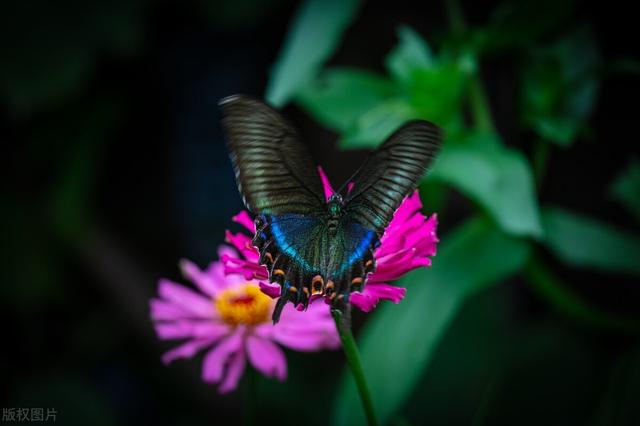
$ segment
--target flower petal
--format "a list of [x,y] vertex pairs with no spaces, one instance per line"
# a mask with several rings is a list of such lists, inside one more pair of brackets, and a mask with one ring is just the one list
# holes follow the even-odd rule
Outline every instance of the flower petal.
[[[223,289],[240,284],[246,281],[244,277],[237,275],[239,274],[227,275],[225,272],[225,264],[221,261],[212,262],[207,270],[207,274],[211,276],[213,281],[218,283],[219,289]],[[226,256],[237,256],[237,252],[232,248],[224,244],[219,246],[218,251],[218,255],[219,259],[223,259]]]
[[159,283],[159,295],[179,307],[190,312],[198,317],[211,318],[216,315],[214,307],[210,300],[184,286],[166,279],[161,279]]
[[322,184],[326,201],[328,202],[330,198],[335,192],[332,187],[329,180],[322,167],[318,166],[317,168]]
[[210,351],[208,352],[203,361],[202,379],[206,382],[213,383],[217,383],[222,380],[225,367],[230,357],[235,353],[242,350],[242,333],[239,328],[237,331],[222,341]]
[[247,353],[249,360],[254,367],[263,374],[268,377],[274,377],[281,381],[285,381],[287,374],[287,365],[285,356],[282,350],[271,341],[255,336],[251,335],[247,337],[246,344]]
[[245,369],[246,361],[244,353],[242,351],[238,351],[232,356],[226,371],[225,377],[218,389],[219,393],[223,394],[228,393],[236,389]]
[[317,351],[323,349],[334,349],[340,346],[340,342],[334,322],[330,314],[329,307],[322,302],[309,306],[306,312],[297,312],[291,303],[284,307],[279,323],[274,326],[266,324],[256,327],[255,334],[267,339],[272,340],[292,349],[302,351]]
[[260,289],[263,293],[272,298],[277,298],[280,296],[281,292],[281,288],[279,284],[275,283],[271,283],[263,281],[260,281],[259,284]]
[[227,230],[225,233],[225,241],[230,244],[234,247],[242,254],[245,259],[250,260],[254,262],[258,262],[259,255],[258,250],[253,246],[251,237],[245,234],[241,233],[237,233],[235,234]]
[[150,315],[152,320],[171,320],[193,318],[193,314],[190,312],[172,303],[159,299],[150,299]]
[[226,275],[238,274],[242,275],[247,280],[255,279],[260,280],[266,280],[268,277],[268,272],[266,267],[257,263],[256,261],[246,260],[231,256],[226,255],[221,258],[224,265],[224,271]]
[[180,321],[154,323],[154,328],[159,338],[163,340],[174,339],[178,339],[190,337],[197,338],[212,338],[217,339],[229,333],[230,330],[228,325],[221,323],[216,323],[212,321],[192,320],[178,320]]
[[247,211],[243,210],[236,215],[232,217],[233,221],[243,226],[252,233],[255,233],[255,224],[253,220]]
[[195,355],[201,350],[208,346],[212,345],[216,340],[216,338],[202,338],[191,340],[165,353],[162,357],[162,362],[166,365],[178,359],[187,358],[191,358]]
[[[184,277],[188,279],[195,284],[199,289],[201,291],[211,297],[214,297],[220,289],[219,283],[214,281],[209,273],[203,271],[193,262],[187,259],[181,259],[178,263]],[[212,262],[209,268],[214,264],[220,262]]]
[[350,303],[365,312],[369,312],[376,306],[380,299],[385,299],[397,304],[403,299],[406,294],[406,289],[383,283],[374,283],[370,282],[364,288],[363,292],[352,292],[350,296]]

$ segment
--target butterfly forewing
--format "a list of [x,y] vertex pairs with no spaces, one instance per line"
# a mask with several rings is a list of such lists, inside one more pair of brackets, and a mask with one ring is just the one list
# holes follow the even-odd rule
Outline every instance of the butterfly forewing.
[[367,228],[376,231],[380,238],[403,199],[415,189],[418,181],[423,175],[439,150],[441,138],[441,132],[439,128],[430,122],[420,120],[408,123],[392,134],[377,150],[372,153],[359,170],[350,180],[353,184],[353,189],[347,196],[345,200],[345,211],[354,219]]
[[324,203],[322,186],[315,167],[304,147],[298,140],[297,133],[281,116],[278,112],[262,102],[241,96],[233,96],[220,101],[224,116],[223,124],[227,134],[228,146],[238,185],[246,206],[251,212],[277,214],[294,213],[307,214],[322,208]]

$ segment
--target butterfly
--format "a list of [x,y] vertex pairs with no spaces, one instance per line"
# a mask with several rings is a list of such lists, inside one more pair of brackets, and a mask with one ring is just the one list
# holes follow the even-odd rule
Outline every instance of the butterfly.
[[287,301],[305,310],[311,300],[322,297],[348,321],[350,309],[348,301],[351,291],[363,291],[368,276],[376,269],[374,253],[392,217],[404,198],[412,192],[439,150],[442,132],[435,124],[421,120],[411,121],[396,130],[377,150],[373,151],[341,190],[334,193],[327,199],[316,167],[293,127],[274,109],[261,101],[235,94],[220,101],[227,144],[239,191],[248,210],[255,215],[255,234],[252,242],[259,252],[259,263],[267,268],[270,282],[280,284],[281,293],[271,317],[275,325]]

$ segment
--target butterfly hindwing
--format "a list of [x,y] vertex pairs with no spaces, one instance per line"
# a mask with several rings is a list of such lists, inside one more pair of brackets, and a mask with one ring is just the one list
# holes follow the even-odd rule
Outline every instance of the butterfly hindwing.
[[350,180],[353,184],[353,189],[347,196],[345,200],[345,211],[353,218],[369,229],[375,230],[380,238],[404,198],[412,192],[439,150],[441,138],[441,130],[432,123],[422,120],[417,120],[408,123],[397,130],[375,151],[368,158],[360,169]]
[[360,223],[345,218],[338,228],[336,233],[332,234],[322,217],[293,214],[284,215],[260,215],[256,220],[256,233],[253,242],[260,252],[259,262],[267,267],[270,281],[281,285],[281,296],[274,316],[275,320],[285,303],[289,301],[298,306],[306,307],[312,298],[324,296],[337,301],[348,296],[351,291],[361,290],[366,282],[367,275],[375,269],[374,251],[379,243],[376,233],[363,227]]
[[316,168],[303,145],[299,142],[297,133],[277,111],[260,101],[237,95],[223,99],[220,103],[224,115],[223,124],[227,134],[228,146],[239,190],[248,209],[255,214],[265,213],[276,214],[294,213],[305,214],[314,213],[323,208],[324,200],[321,182],[316,172]]

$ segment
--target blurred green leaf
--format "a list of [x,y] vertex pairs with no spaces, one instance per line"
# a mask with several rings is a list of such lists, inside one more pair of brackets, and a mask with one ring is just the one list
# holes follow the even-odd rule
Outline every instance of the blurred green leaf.
[[336,68],[330,69],[314,79],[301,84],[296,99],[298,103],[323,124],[340,132],[342,137],[340,143],[343,148],[369,148],[378,146],[396,129],[411,119],[424,119],[432,121],[445,129],[448,134],[454,134],[462,127],[461,102],[469,73],[465,70],[464,61],[454,61],[449,58],[438,60],[433,59],[425,41],[414,31],[408,27],[400,27],[399,32],[400,42],[387,57],[387,66],[393,80],[363,70]]
[[561,280],[539,256],[532,255],[530,260],[525,268],[524,273],[532,287],[548,304],[560,313],[579,323],[602,330],[637,333],[640,329],[640,320],[604,310],[591,302],[575,291],[566,283]]
[[382,103],[396,92],[394,84],[383,76],[367,71],[350,68],[330,68],[322,73],[319,77],[302,86],[296,97],[296,102],[302,106],[316,119],[329,128],[343,132],[355,126],[356,121],[365,113]]
[[319,68],[332,54],[340,41],[344,31],[355,17],[360,5],[361,0],[306,0],[296,14],[275,64],[266,91],[265,97],[273,106],[281,107],[290,100],[301,86],[316,75]]
[[392,78],[402,84],[410,84],[413,79],[413,74],[415,70],[430,68],[433,64],[433,60],[431,51],[425,40],[416,32],[411,28],[407,26],[400,26],[397,31],[399,42],[390,52],[386,58],[385,63],[388,71]]
[[452,186],[481,205],[504,231],[517,235],[539,237],[543,236],[531,167],[529,163],[520,152],[502,146],[494,134],[473,134],[466,143],[454,144],[445,144],[428,178],[439,180]]
[[545,207],[542,213],[542,218],[546,237],[545,242],[555,255],[563,261],[573,266],[591,268],[611,272],[625,273],[640,276],[640,237],[629,232],[615,227],[609,224],[555,207]]
[[433,56],[427,43],[419,34],[409,27],[403,26],[398,29],[399,43],[389,54],[386,59],[386,66],[391,77],[398,83],[403,94],[402,96],[418,114],[419,118],[433,121],[447,130],[451,122],[456,120],[461,108],[462,96],[472,68],[463,60],[445,53],[440,54],[437,58]]
[[600,52],[595,40],[588,28],[581,27],[550,46],[533,52],[523,71],[522,113],[526,124],[532,127],[542,138],[566,147],[573,143],[584,126],[595,104],[599,84],[598,77],[598,68],[600,64]]
[[620,173],[614,181],[610,189],[611,197],[622,204],[633,214],[640,220],[640,161],[637,159],[632,159],[626,169]]
[[396,98],[392,98],[380,103],[359,116],[350,128],[345,132],[343,132],[340,142],[341,147],[350,149],[359,148],[370,148],[377,147],[394,131],[404,124],[409,120],[421,118],[421,115],[410,104],[403,100]]
[[[428,363],[441,337],[466,296],[492,283],[498,282],[521,268],[528,258],[529,246],[526,241],[511,237],[494,228],[488,220],[476,218],[466,223],[445,239],[430,269],[422,268],[404,277],[398,284],[408,286],[407,296],[400,305],[382,304],[364,328],[359,340],[365,372],[369,384],[379,420],[383,424],[393,416],[410,394]],[[365,424],[358,395],[349,372],[345,371],[340,390],[337,395],[334,416],[334,424],[341,425]]]
[[414,71],[412,84],[408,89],[408,96],[412,107],[418,111],[421,117],[434,122],[447,130],[450,123],[456,119],[461,110],[462,95],[468,82],[468,75],[458,63],[444,62],[431,69],[419,69]]

